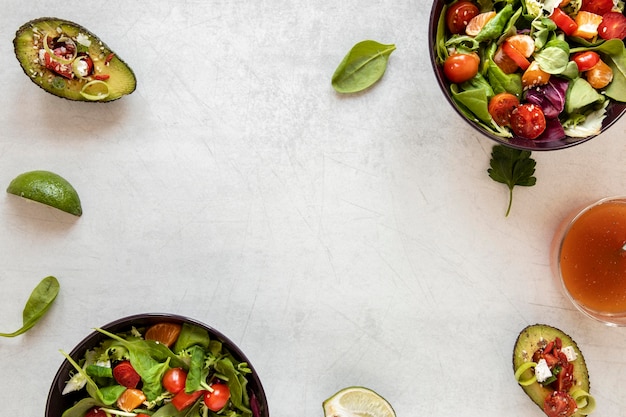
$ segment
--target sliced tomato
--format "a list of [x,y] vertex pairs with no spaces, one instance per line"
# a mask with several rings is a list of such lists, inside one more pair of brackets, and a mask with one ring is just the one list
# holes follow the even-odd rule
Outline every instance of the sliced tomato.
[[582,4],[580,10],[590,12],[601,16],[611,11],[613,7],[613,0],[582,0]]
[[457,53],[449,56],[445,61],[443,66],[444,74],[449,81],[453,83],[461,83],[467,81],[476,76],[480,62],[478,55],[474,53],[469,54],[461,53]]
[[204,395],[204,402],[208,409],[212,411],[216,412],[220,410],[225,407],[228,402],[230,398],[230,391],[228,385],[221,383],[214,383],[210,385],[213,391],[207,391]]
[[127,388],[136,388],[139,383],[141,379],[140,375],[137,373],[129,361],[122,361],[116,365],[113,369],[113,376],[116,381],[121,385]]
[[574,378],[573,374],[574,368],[573,364],[569,362],[568,363],[566,358],[565,362],[562,362],[562,367],[561,371],[557,374],[556,387],[557,391],[569,392],[570,388],[574,385]]
[[511,113],[516,107],[520,105],[519,99],[515,95],[508,93],[499,93],[490,99],[488,107],[488,111],[496,123],[500,126],[510,126],[510,121]]
[[613,12],[605,13],[602,17],[602,21],[598,28],[598,32],[599,36],[606,40],[611,39],[624,39],[626,36],[626,17],[621,13],[611,11]]
[[203,389],[189,394],[182,390],[175,395],[172,399],[171,402],[178,411],[181,411],[194,404],[204,393]]
[[117,406],[121,409],[127,412],[130,412],[139,407],[146,400],[146,396],[141,390],[129,388],[124,391],[117,400]]
[[173,394],[176,394],[185,388],[186,381],[187,377],[187,372],[181,368],[171,368],[166,371],[163,377],[162,382],[163,387],[169,392]]
[[569,394],[565,392],[553,391],[544,401],[543,409],[548,417],[570,417],[575,413],[577,408],[576,401]]
[[585,73],[585,77],[591,86],[596,89],[601,89],[605,87],[612,81],[613,77],[613,72],[611,68],[605,63],[601,59],[594,66]]
[[525,89],[547,84],[549,82],[551,75],[541,69],[537,61],[532,61],[529,66],[524,72],[522,76],[522,85]]
[[530,61],[519,51],[509,42],[505,41],[502,45],[502,49],[504,53],[516,63],[522,70],[526,70],[530,65]]
[[498,67],[506,74],[511,74],[516,72],[519,67],[516,62],[503,52],[501,44],[496,51],[494,55],[493,60]]
[[48,52],[44,52],[44,66],[49,70],[63,77],[70,79],[74,77],[73,69],[71,64],[65,64],[61,63],[57,60],[52,59],[52,58]]
[[544,114],[542,110],[539,106],[532,104],[526,103],[520,105],[511,112],[510,123],[511,128],[516,135],[523,138],[531,139],[535,139],[541,135],[546,127],[546,122]]
[[570,36],[577,30],[577,25],[575,21],[566,13],[558,7],[554,9],[553,13],[549,18],[554,21],[558,28],[562,30],[566,35]]
[[577,29],[572,33],[572,36],[577,36],[589,40],[597,36],[598,32],[598,28],[602,20],[602,16],[590,12],[584,11],[580,11],[576,16],[575,21],[577,25]]
[[572,58],[577,65],[579,71],[584,72],[590,69],[597,64],[600,59],[599,54],[593,51],[585,51],[574,54]]
[[464,32],[467,25],[472,18],[479,14],[479,10],[477,6],[470,1],[462,0],[451,5],[446,12],[446,24],[449,31],[453,34],[459,34]]

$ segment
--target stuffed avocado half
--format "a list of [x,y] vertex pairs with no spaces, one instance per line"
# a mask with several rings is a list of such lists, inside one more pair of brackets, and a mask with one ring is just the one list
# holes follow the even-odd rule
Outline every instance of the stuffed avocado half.
[[45,17],[29,21],[18,29],[14,41],[14,52],[27,76],[36,84],[48,92],[59,97],[77,101],[106,102],[118,99],[133,92],[136,87],[136,78],[131,68],[94,34],[78,24],[62,19]]
[[587,367],[582,353],[574,340],[564,332],[554,327],[543,324],[536,324],[524,328],[520,333],[516,341],[513,353],[513,368],[516,380],[528,396],[550,417],[582,417],[590,414],[595,409],[595,399],[589,394],[590,385]]

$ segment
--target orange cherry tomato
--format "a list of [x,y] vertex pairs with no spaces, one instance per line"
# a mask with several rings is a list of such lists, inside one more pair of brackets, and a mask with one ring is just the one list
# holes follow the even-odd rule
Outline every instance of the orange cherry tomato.
[[491,98],[488,105],[488,111],[496,123],[500,126],[509,126],[512,111],[520,105],[519,99],[513,94],[504,92],[506,93],[499,93]]
[[457,53],[449,56],[445,61],[443,66],[444,74],[449,81],[453,83],[461,83],[472,79],[478,72],[480,60],[477,54],[473,53],[471,54]]
[[532,61],[529,66],[524,72],[522,76],[522,85],[524,89],[535,87],[540,85],[544,85],[548,83],[550,79],[550,74],[542,70],[539,65],[537,61]]

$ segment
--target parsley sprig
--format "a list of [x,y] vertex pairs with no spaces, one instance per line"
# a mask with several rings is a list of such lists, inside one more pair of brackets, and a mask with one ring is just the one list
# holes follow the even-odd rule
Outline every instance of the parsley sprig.
[[531,152],[529,151],[515,149],[502,145],[495,145],[492,149],[490,167],[487,171],[489,175],[493,180],[507,185],[509,189],[509,204],[505,216],[509,215],[511,209],[513,196],[513,189],[516,185],[525,186],[532,186],[536,184],[536,179],[533,175],[535,171],[536,161],[531,158]]

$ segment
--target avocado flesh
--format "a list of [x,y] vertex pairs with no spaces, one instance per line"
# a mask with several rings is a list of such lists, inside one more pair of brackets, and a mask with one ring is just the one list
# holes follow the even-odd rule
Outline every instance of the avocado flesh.
[[[134,91],[136,87],[136,78],[131,68],[94,34],[78,24],[62,19],[45,17],[33,20],[26,23],[19,28],[14,39],[14,52],[26,75],[36,84],[53,95],[71,100],[105,102],[116,100]],[[42,65],[39,52],[43,47],[43,40],[46,34],[51,38],[55,38],[63,34],[74,40],[80,51],[89,55],[94,64],[94,73],[84,78],[74,77],[70,79],[61,76]],[[80,94],[86,84],[96,78],[105,78],[109,78],[94,83],[93,87],[88,87],[84,92],[87,96]],[[99,92],[108,92],[108,95],[98,95]],[[113,58],[106,62],[111,53]]]
[[[532,360],[533,354],[539,349],[546,346],[549,342],[554,341],[557,337],[561,339],[563,347],[572,346],[577,354],[577,358],[572,362],[574,367],[574,384],[570,390],[570,394],[577,389],[581,389],[589,393],[590,385],[587,367],[581,351],[571,337],[562,331],[551,326],[542,324],[535,324],[527,327],[521,331],[515,344],[513,355],[513,368],[514,372],[523,364]],[[550,388],[543,387],[540,383],[536,382],[528,386],[520,386],[531,399],[543,410],[543,406],[545,399],[554,391]],[[532,370],[527,370],[523,377],[524,379],[532,376]],[[577,417],[583,417],[583,414],[577,412],[572,416]]]

